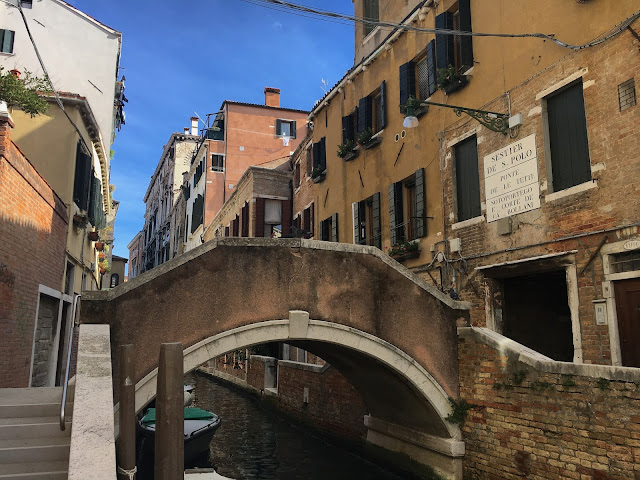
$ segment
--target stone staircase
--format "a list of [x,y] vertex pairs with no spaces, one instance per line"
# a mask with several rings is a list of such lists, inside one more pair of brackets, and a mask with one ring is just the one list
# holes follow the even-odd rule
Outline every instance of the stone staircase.
[[67,479],[71,433],[71,415],[73,408],[73,386],[70,385],[67,398],[66,417],[66,431],[60,431],[60,405],[63,387],[23,388],[0,389],[0,479],[35,480],[50,480]]

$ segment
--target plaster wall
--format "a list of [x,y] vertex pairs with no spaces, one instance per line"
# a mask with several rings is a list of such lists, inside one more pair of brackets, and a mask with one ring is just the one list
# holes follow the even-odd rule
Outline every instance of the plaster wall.
[[[23,9],[36,44],[44,61],[51,79],[57,90],[76,93],[86,97],[96,117],[107,150],[111,143],[114,120],[114,97],[122,37],[120,32],[104,25],[66,3],[58,0],[41,0],[33,2],[32,9]],[[43,74],[18,9],[3,2],[0,6],[0,16],[3,20],[1,27],[15,31],[13,54],[0,53],[0,65],[8,70],[16,68],[22,71],[27,70],[39,76]]]

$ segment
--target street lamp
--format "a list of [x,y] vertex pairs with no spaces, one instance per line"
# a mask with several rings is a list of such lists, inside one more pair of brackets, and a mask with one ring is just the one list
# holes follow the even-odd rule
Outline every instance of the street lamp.
[[517,133],[514,127],[510,127],[509,123],[510,116],[506,114],[452,105],[449,105],[435,102],[418,100],[410,96],[405,106],[405,118],[402,125],[406,128],[414,128],[419,125],[419,121],[415,114],[417,108],[430,105],[438,106],[453,109],[457,116],[461,116],[464,113],[470,116],[492,131],[502,133],[506,135],[510,133],[513,138]]

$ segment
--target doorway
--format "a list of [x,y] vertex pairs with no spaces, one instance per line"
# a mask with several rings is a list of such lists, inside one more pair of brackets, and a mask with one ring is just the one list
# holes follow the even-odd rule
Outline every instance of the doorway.
[[616,307],[620,341],[621,355],[622,365],[629,367],[640,367],[640,278],[635,278],[626,280],[616,281],[614,284]]
[[551,272],[540,273],[503,279],[504,292],[503,317],[503,331],[504,335],[546,356],[558,361],[572,362],[574,358],[574,350],[571,315],[569,304],[566,274],[565,269]]

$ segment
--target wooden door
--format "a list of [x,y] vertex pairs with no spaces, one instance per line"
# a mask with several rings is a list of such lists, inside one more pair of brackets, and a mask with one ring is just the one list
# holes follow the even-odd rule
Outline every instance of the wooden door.
[[622,365],[632,367],[640,367],[640,278],[632,279],[615,282],[615,296],[621,349]]

